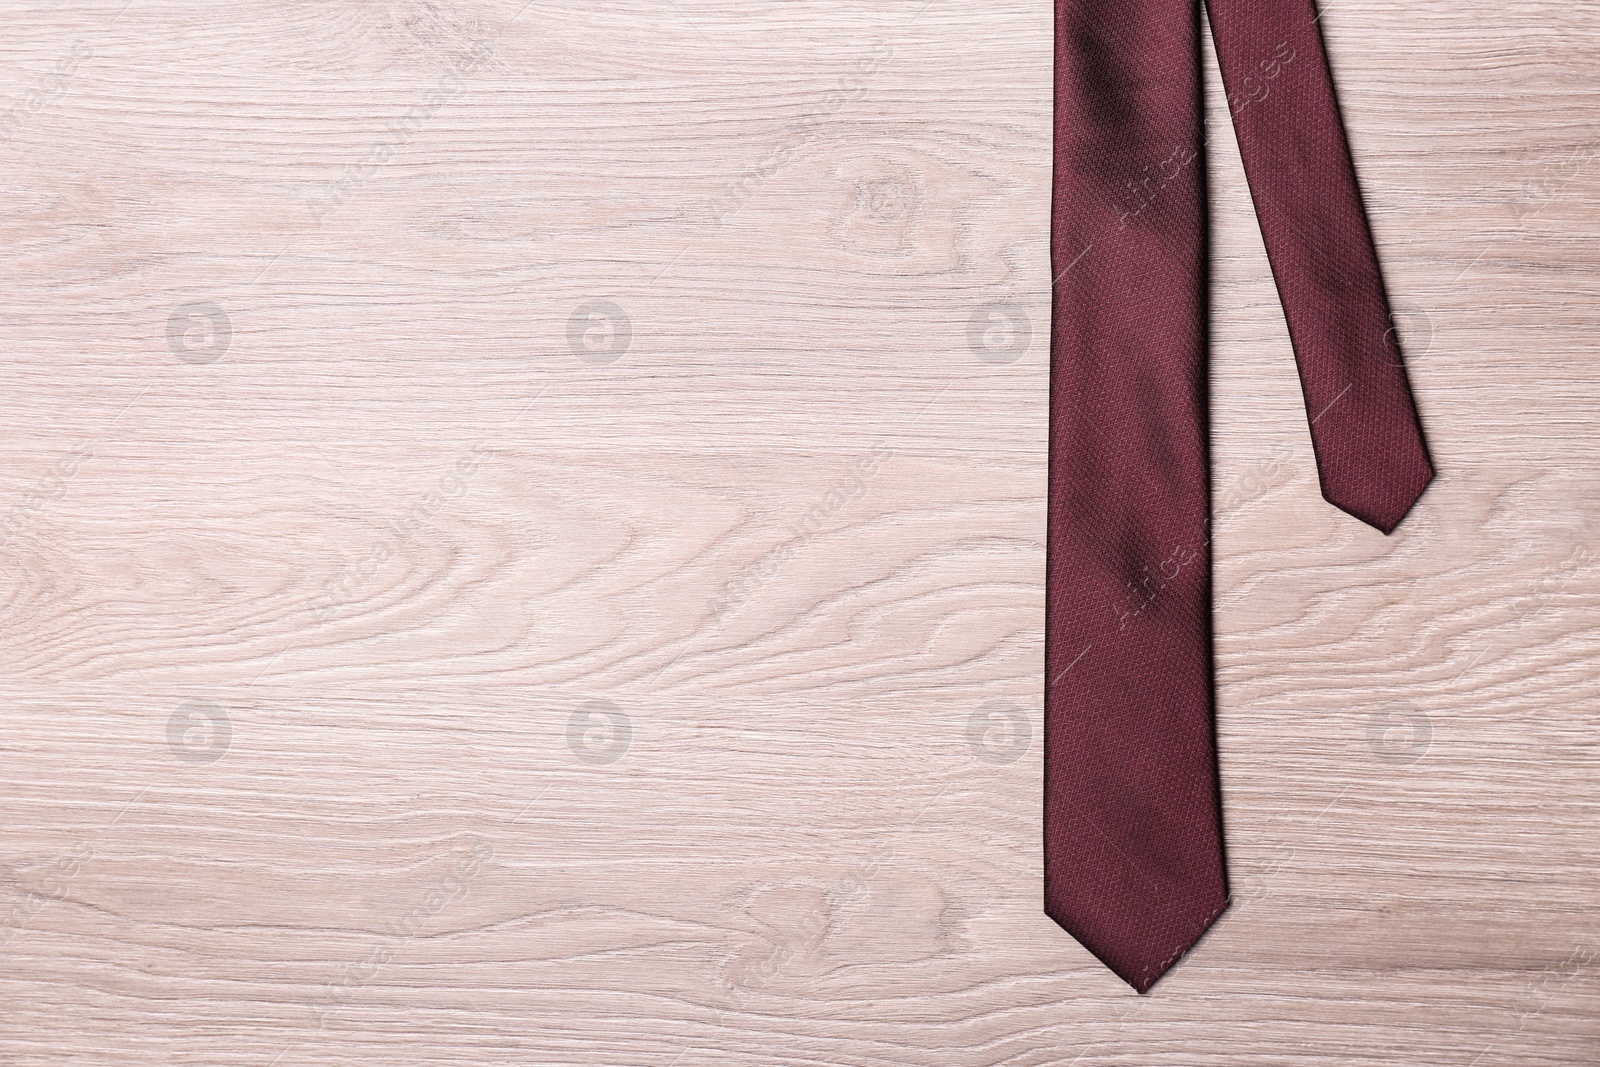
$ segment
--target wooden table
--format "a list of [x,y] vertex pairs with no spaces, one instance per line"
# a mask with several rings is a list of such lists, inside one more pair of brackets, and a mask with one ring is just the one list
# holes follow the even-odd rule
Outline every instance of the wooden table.
[[950,1065],[1573,1065],[1600,1060],[1596,473],[1600,8],[1545,0],[1338,1],[1322,20],[1440,479],[1390,539],[1321,502],[1290,350],[1212,65],[1219,725],[1234,906],[1195,953],[1141,999],[1042,915],[1039,849],[1052,15],[1049,3],[899,0],[261,3],[21,1],[7,10],[0,70],[1,302],[8,338],[0,501],[4,726],[0,1061],[17,1065]]

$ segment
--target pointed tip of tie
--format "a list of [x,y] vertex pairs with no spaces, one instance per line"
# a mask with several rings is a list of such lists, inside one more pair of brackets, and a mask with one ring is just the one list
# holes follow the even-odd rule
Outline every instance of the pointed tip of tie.
[[1424,461],[1405,477],[1387,480],[1383,485],[1366,484],[1352,490],[1331,488],[1325,482],[1322,486],[1322,495],[1327,502],[1387,535],[1391,533],[1412,510],[1435,476],[1431,463]]
[[[1090,937],[1067,917],[1056,914],[1047,906],[1046,913],[1073,936],[1109,969],[1141,995],[1145,994],[1193,948],[1229,906],[1231,899],[1225,896],[1207,913],[1190,912],[1190,926],[1174,943],[1151,937],[1152,928],[1166,925],[1158,920],[1130,937]],[[1192,925],[1198,917],[1198,926]]]
[[1111,968],[1140,995],[1144,995],[1181,960],[1199,941],[1229,906],[1231,899],[1225,898],[1219,907],[1205,920],[1203,925],[1184,944],[1178,945],[1172,953],[1160,961],[1143,965],[1135,971],[1125,971],[1116,967]]

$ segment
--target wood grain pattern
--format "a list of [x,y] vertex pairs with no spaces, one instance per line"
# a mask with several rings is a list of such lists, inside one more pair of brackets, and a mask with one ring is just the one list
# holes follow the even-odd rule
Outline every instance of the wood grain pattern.
[[1341,0],[1323,8],[1347,120],[1441,477],[1398,533],[1387,540],[1320,501],[1290,352],[1214,74],[1211,78],[1219,698],[1233,910],[1152,996],[1139,999],[1041,914],[1039,860],[1051,42],[1049,4],[923,0],[584,4],[521,0],[24,3],[9,5],[0,60],[0,305],[8,334],[0,524],[5,771],[0,772],[0,1057],[6,1064],[818,1065],[1568,1065],[1594,1061],[1600,1033],[1597,751],[1596,385],[1599,10],[1549,1]]

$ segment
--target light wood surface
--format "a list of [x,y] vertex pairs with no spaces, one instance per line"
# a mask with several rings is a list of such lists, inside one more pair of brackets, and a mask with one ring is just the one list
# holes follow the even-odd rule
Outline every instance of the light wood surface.
[[1341,0],[1322,19],[1440,479],[1389,539],[1320,501],[1293,363],[1212,67],[1210,164],[1216,223],[1214,391],[1220,737],[1234,906],[1190,958],[1141,999],[1042,915],[1039,839],[1051,74],[1049,3],[799,0],[257,2],[15,0],[0,27],[0,310],[7,333],[1,487],[0,1062],[12,1065],[951,1065],[1569,1065],[1600,1061],[1600,942],[1596,515],[1600,8],[1551,0]]

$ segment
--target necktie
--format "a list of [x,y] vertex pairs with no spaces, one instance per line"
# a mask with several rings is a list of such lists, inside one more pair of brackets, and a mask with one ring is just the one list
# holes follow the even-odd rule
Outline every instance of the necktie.
[[[1053,303],[1047,587],[1044,856],[1046,913],[1142,994],[1199,938],[1228,904],[1213,726],[1206,334],[1206,229],[1198,0],[1056,0],[1055,147],[1052,218]],[[1432,477],[1341,123],[1312,0],[1206,0],[1225,90],[1298,366],[1323,494],[1328,501],[1387,533],[1401,520]]]

